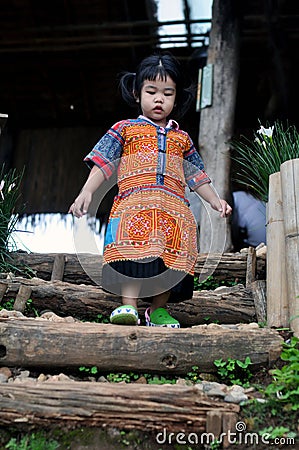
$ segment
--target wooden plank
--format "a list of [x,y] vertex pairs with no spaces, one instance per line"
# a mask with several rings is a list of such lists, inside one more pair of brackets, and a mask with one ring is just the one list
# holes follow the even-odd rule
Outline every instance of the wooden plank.
[[271,365],[280,355],[283,341],[279,334],[274,330],[266,328],[259,328],[256,324],[224,326],[214,324],[198,326],[186,329],[173,329],[137,326],[123,326],[107,324],[68,322],[52,322],[42,318],[30,319],[0,318],[0,340],[1,354],[0,361],[2,365],[29,367],[64,367],[97,366],[100,371],[136,371],[145,372],[186,374],[194,366],[198,366],[201,372],[212,372],[216,370],[214,360],[220,357],[225,360],[229,358],[244,360],[248,355],[252,362],[251,370]]
[[1,407],[0,412],[0,425],[8,425],[20,423],[31,425],[52,425],[61,426],[79,424],[83,426],[94,426],[117,427],[121,429],[137,429],[161,432],[160,441],[164,439],[163,432],[190,431],[203,432],[206,428],[206,419],[207,413],[214,410],[237,414],[241,408],[237,405],[226,403],[210,398],[203,394],[197,386],[165,385],[115,384],[110,383],[78,382],[47,382],[34,384],[26,382],[15,384],[0,384]]
[[289,311],[289,323],[291,328],[294,332],[295,336],[299,337],[299,194],[299,158],[284,162],[281,166],[281,177],[282,199],[284,222],[285,252],[285,261],[287,284],[287,292]]
[[[103,291],[100,287],[88,285],[79,285],[58,281],[51,282],[35,278],[29,279],[16,277],[7,282],[7,280],[0,281],[0,286],[5,284],[5,293],[4,300],[8,300],[16,297],[20,285],[29,286],[32,291],[31,295],[32,305],[37,311],[50,310],[59,315],[71,315],[77,318],[95,320],[98,314],[109,316],[112,310],[121,303],[121,298]],[[215,321],[222,323],[230,323],[251,322],[256,320],[254,303],[251,291],[240,285],[212,291],[194,291],[193,298],[187,301],[175,304],[169,304],[169,311],[177,317],[183,327]],[[142,317],[148,304],[139,300],[139,312]]]

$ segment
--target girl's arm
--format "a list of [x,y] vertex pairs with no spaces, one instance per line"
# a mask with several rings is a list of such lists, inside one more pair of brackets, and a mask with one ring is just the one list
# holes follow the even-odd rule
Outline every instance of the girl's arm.
[[93,193],[97,190],[105,179],[102,171],[95,164],[91,170],[88,177],[86,182],[83,187],[80,193],[77,197],[74,202],[70,207],[68,212],[79,218],[86,214],[89,206],[91,202]]
[[209,203],[213,209],[220,212],[220,216],[224,218],[232,214],[232,209],[230,205],[224,200],[219,198],[218,194],[216,192],[211,186],[208,182],[204,184],[195,189],[195,192],[200,195],[203,199]]

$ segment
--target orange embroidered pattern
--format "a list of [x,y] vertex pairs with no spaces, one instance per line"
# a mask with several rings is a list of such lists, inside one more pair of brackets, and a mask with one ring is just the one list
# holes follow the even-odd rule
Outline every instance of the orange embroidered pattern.
[[195,221],[184,194],[187,183],[191,189],[210,181],[204,170],[202,161],[188,134],[178,129],[178,125],[162,128],[142,116],[137,118],[119,122],[109,130],[85,159],[86,163],[97,164],[107,178],[117,166],[119,194],[115,197],[106,233],[104,256],[104,263],[126,260],[140,261],[145,258],[162,258],[166,266],[192,275],[197,256],[197,229]]

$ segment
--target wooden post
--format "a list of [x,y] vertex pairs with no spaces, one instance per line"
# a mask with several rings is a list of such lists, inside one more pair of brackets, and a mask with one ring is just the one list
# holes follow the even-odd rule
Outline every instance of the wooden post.
[[251,285],[252,292],[254,301],[256,316],[258,324],[259,323],[263,323],[267,321],[266,306],[266,281],[264,280],[255,280]]
[[[199,150],[203,159],[207,172],[220,196],[229,201],[230,189],[229,177],[230,169],[230,153],[228,141],[233,136],[235,107],[239,67],[239,20],[237,12],[237,2],[233,0],[214,0],[212,15],[212,29],[211,29],[207,63],[213,65],[212,105],[207,107],[201,111],[200,119]],[[231,248],[230,226],[228,220],[220,218],[219,214],[208,206],[207,211],[201,207],[200,230],[200,252],[221,252]]]
[[267,208],[267,261],[266,265],[267,277],[267,325],[270,327],[289,326],[289,318],[287,292],[286,270],[285,257],[284,224],[284,216],[282,206],[281,179],[280,172],[272,174],[269,178],[269,198]]
[[237,429],[236,428],[237,418],[237,414],[235,413],[230,412],[226,413],[227,412],[223,413],[222,425],[223,429],[223,433],[225,433],[223,439],[223,449],[227,449],[231,448],[232,444],[231,440],[229,436],[234,436],[233,432],[234,433],[236,433]]
[[285,261],[286,270],[287,286],[290,321],[290,327],[294,332],[295,336],[299,337],[299,158],[284,162],[281,166],[281,174],[282,194],[283,206],[284,224],[285,246],[285,252],[286,256]]
[[250,289],[252,284],[255,280],[256,274],[256,252],[254,248],[249,246],[248,251],[247,261],[246,280],[246,287]]
[[3,298],[6,292],[8,285],[7,283],[1,283],[0,281],[0,305],[1,303]]
[[20,287],[14,303],[14,310],[22,312],[24,312],[26,307],[26,304],[31,295],[32,291],[31,287],[30,286],[22,285]]
[[51,277],[51,281],[58,280],[62,281],[63,279],[65,264],[65,256],[62,254],[56,254],[54,260],[52,272]]

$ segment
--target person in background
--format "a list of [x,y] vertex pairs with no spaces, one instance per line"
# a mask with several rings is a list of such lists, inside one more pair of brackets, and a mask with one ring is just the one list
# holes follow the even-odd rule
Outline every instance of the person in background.
[[235,251],[239,251],[241,248],[245,248],[250,246],[255,247],[262,243],[266,244],[266,206],[264,202],[256,198],[249,192],[241,190],[233,192],[232,236],[232,239]]

